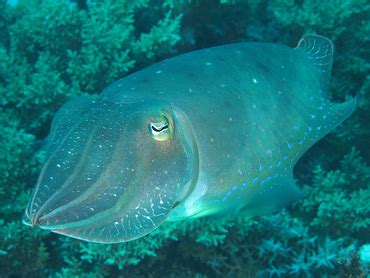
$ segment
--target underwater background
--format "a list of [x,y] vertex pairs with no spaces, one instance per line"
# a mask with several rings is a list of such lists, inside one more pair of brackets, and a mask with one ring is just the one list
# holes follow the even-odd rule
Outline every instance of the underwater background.
[[[266,277],[369,277],[370,267],[370,0],[302,0],[196,1],[174,0],[159,1],[149,0],[85,1],[49,0],[0,1],[0,221],[0,277]],[[281,43],[294,47],[300,38],[306,33],[316,33],[332,39],[335,46],[334,63],[330,92],[333,102],[357,95],[358,107],[353,115],[306,153],[293,172],[305,197],[285,210],[264,217],[209,220],[204,218],[186,221],[165,223],[149,235],[131,242],[109,245],[84,242],[23,225],[21,219],[45,157],[41,146],[48,133],[52,117],[61,105],[76,96],[100,93],[105,86],[117,79],[163,59],[188,51],[226,43],[256,41]]]

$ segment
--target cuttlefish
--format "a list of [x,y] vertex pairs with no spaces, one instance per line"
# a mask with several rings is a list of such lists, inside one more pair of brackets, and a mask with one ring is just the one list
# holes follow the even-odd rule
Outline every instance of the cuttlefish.
[[93,242],[109,243],[130,241],[150,233],[165,221],[176,221],[207,216],[223,217],[241,215],[249,217],[273,213],[302,196],[294,181],[293,167],[306,150],[346,119],[355,108],[355,99],[340,103],[331,102],[327,94],[333,59],[333,45],[329,39],[316,35],[305,35],[295,48],[269,43],[244,43],[228,44],[187,53],[155,64],[111,84],[97,97],[79,97],[66,103],[55,115],[46,144],[47,159],[40,174],[33,194],[26,209],[23,221],[26,225],[35,226],[75,238]]

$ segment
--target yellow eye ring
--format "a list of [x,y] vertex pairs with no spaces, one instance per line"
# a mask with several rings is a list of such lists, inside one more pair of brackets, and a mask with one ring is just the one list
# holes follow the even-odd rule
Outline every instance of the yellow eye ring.
[[165,116],[161,116],[159,120],[160,121],[154,121],[150,122],[148,128],[149,128],[149,132],[152,138],[156,140],[161,142],[166,141],[172,138],[173,136],[174,127],[172,119],[170,120]]

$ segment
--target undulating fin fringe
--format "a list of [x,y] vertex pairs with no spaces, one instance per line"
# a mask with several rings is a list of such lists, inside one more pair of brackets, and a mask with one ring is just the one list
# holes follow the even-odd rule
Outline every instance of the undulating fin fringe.
[[317,66],[317,69],[320,73],[320,84],[321,82],[323,92],[327,92],[329,84],[332,69],[334,49],[334,46],[331,40],[325,37],[319,35],[313,34],[308,34],[301,38],[297,45],[296,49],[302,49],[306,51],[311,62],[313,64]]

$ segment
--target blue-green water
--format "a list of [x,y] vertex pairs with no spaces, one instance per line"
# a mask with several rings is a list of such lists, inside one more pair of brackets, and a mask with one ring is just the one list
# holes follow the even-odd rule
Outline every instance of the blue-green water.
[[[0,277],[238,277],[367,277],[369,271],[370,217],[370,154],[369,143],[370,135],[369,36],[370,1],[231,1],[76,1],[6,1],[0,2],[0,92],[1,100],[0,173]],[[335,47],[333,70],[328,95],[334,101],[338,103],[357,95],[357,109],[349,118],[310,149],[300,160],[294,170],[295,181],[305,197],[282,210],[263,216],[245,218],[238,216],[202,218],[177,222],[166,222],[149,235],[133,241],[108,245],[81,241],[23,225],[21,219],[45,160],[46,153],[43,148],[53,116],[64,103],[81,95],[95,95],[113,81],[164,59],[193,50],[235,42],[273,42],[295,47],[302,35],[315,32],[331,39]]]

